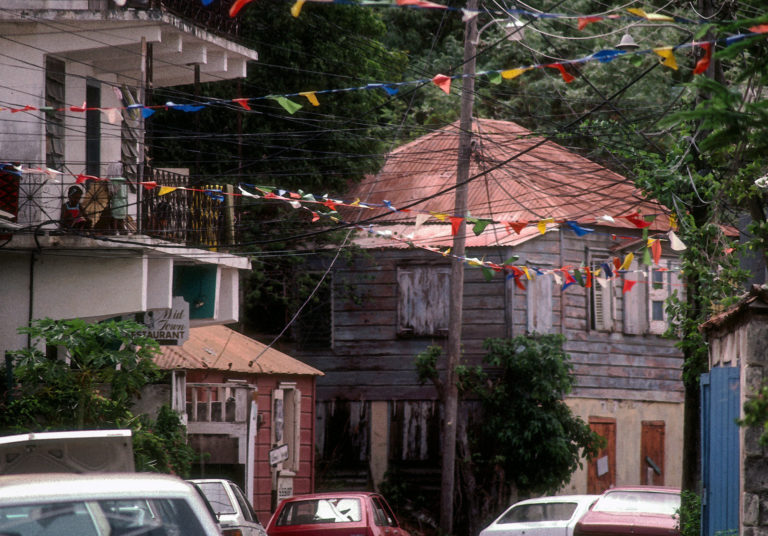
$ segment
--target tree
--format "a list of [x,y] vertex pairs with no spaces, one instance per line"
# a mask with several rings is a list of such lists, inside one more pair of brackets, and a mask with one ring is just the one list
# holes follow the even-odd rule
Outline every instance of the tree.
[[[483,343],[487,353],[481,366],[457,369],[464,407],[473,399],[479,406],[478,413],[467,420],[460,420],[457,458],[461,485],[461,496],[464,509],[459,513],[468,534],[476,534],[485,522],[520,496],[555,491],[568,481],[583,459],[596,455],[603,441],[581,418],[572,413],[564,398],[571,390],[574,380],[570,358],[563,350],[564,337],[560,335],[535,335],[501,339],[488,339]],[[437,362],[442,347],[434,346],[417,356],[416,363],[420,380],[433,380],[441,393],[443,388],[437,374]]]
[[[67,320],[40,319],[19,330],[32,338],[33,346],[12,353],[12,384],[0,401],[0,428],[7,433],[33,432],[37,431],[130,428],[134,431],[134,450],[138,469],[187,474],[194,451],[182,441],[184,430],[178,415],[168,409],[162,409],[156,421],[132,413],[130,408],[134,399],[139,396],[144,386],[160,379],[161,374],[152,359],[159,349],[157,342],[140,334],[144,327],[132,321],[109,321],[101,323],[88,323],[81,319]],[[62,349],[58,356],[49,352]]]

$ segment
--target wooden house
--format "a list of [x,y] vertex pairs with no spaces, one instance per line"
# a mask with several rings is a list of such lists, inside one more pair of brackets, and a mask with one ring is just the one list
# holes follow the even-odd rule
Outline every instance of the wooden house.
[[563,493],[599,492],[612,485],[641,484],[680,485],[683,417],[682,357],[673,340],[661,337],[668,325],[665,299],[673,292],[682,292],[675,249],[683,247],[670,227],[669,210],[643,196],[630,180],[508,121],[475,119],[466,215],[454,215],[459,123],[453,123],[391,151],[381,171],[345,193],[343,204],[361,205],[360,210],[340,206],[345,221],[356,222],[358,255],[333,265],[323,308],[315,311],[315,332],[298,334],[295,345],[282,348],[324,372],[317,385],[317,446],[319,461],[329,467],[327,474],[362,486],[366,477],[378,486],[387,470],[438,472],[440,465],[440,416],[435,387],[419,383],[413,359],[430,345],[446,345],[448,333],[452,233],[461,217],[467,222],[461,339],[465,364],[481,363],[483,340],[534,333],[562,333],[574,368],[575,388],[566,401],[574,411],[607,439],[607,449],[573,476]]
[[[239,483],[251,499],[259,519],[266,524],[278,498],[314,491],[315,380],[323,373],[291,357],[224,326],[191,328],[189,339],[181,346],[164,346],[156,361],[161,368],[172,372],[171,392],[167,394],[173,402],[171,406],[184,416],[190,444],[202,455],[194,470],[196,477],[229,478]],[[143,405],[156,405],[156,398],[145,398]]]

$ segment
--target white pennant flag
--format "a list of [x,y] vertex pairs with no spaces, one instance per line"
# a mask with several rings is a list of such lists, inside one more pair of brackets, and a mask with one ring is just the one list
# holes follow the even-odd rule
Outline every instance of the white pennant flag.
[[672,230],[667,233],[671,243],[671,248],[676,251],[686,250],[687,246],[682,242]]

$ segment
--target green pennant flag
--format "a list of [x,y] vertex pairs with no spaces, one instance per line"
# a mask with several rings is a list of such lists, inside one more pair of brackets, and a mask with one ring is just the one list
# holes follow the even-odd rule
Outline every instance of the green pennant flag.
[[473,227],[473,231],[476,235],[480,235],[485,229],[490,222],[490,220],[475,220],[474,226]]
[[643,264],[648,265],[652,265],[652,260],[651,256],[650,249],[646,247],[644,250],[643,257],[643,261],[642,259]]
[[642,229],[642,238],[645,243],[647,243],[648,237],[648,229],[647,227]]
[[512,264],[518,260],[520,256],[514,255],[508,259],[504,262],[504,265],[508,265]]
[[297,111],[303,107],[299,104],[294,102],[282,96],[270,96],[270,98],[278,102],[288,113],[293,114]]
[[580,286],[584,287],[585,283],[581,272],[579,269],[575,269],[573,274],[575,279]]
[[503,78],[500,72],[489,73],[489,82],[496,85],[501,84],[503,80]]
[[486,267],[481,267],[481,269],[486,280],[486,281],[490,281],[493,279],[494,275],[494,270],[490,268]]

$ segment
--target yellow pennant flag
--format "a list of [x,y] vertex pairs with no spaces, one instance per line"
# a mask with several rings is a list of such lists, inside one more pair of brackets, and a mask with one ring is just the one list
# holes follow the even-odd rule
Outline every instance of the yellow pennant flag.
[[662,64],[675,70],[679,70],[674,55],[672,47],[662,47],[653,49],[655,53],[663,58]]
[[305,0],[297,0],[293,6],[292,6],[290,11],[292,15],[294,18],[298,18],[300,14],[302,8],[305,2]]
[[302,96],[306,97],[313,106],[319,106],[319,102],[316,96],[316,92],[312,91],[313,92],[304,92],[298,93]]
[[513,79],[519,76],[528,70],[528,68],[514,68],[516,69],[504,70],[500,73],[504,79]]
[[170,193],[176,190],[178,188],[172,187],[171,187],[161,186],[158,192],[158,196],[162,196]]
[[431,212],[429,213],[440,221],[446,221],[447,217],[448,217],[447,214],[441,213]]
[[554,223],[554,219],[552,218],[546,218],[548,219],[541,220],[537,223],[537,227],[541,235],[546,233],[546,225],[549,223]]
[[672,17],[656,13],[646,13],[643,9],[637,8],[628,8],[628,11],[631,13],[644,18],[650,21],[659,21],[674,22],[674,18]]
[[620,270],[628,270],[631,265],[634,258],[634,254],[630,252],[625,258],[619,269]]
[[521,268],[525,274],[527,280],[531,280],[532,278],[531,274],[526,266],[522,266]]

